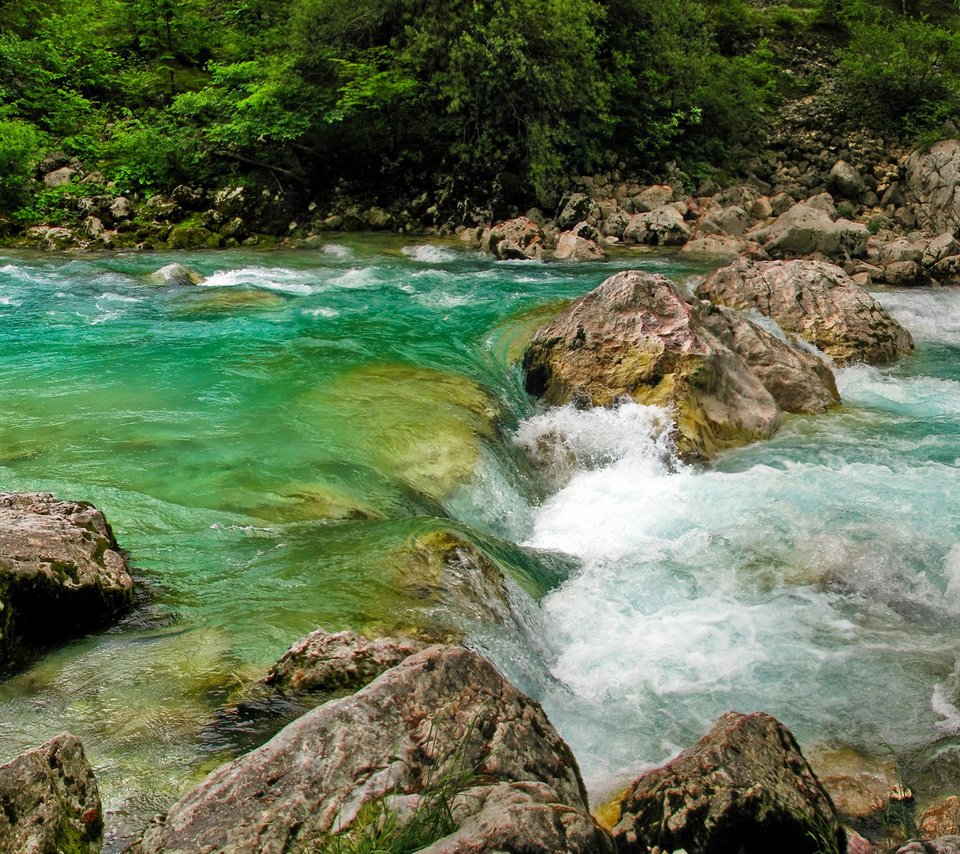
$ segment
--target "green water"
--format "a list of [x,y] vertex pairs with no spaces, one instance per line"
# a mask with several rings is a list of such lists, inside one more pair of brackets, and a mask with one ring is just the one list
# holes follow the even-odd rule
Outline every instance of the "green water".
[[[639,252],[605,265],[496,264],[452,245],[420,245],[413,240],[350,238],[315,252],[53,257],[12,254],[0,260],[0,490],[40,490],[94,502],[106,512],[141,581],[141,606],[118,627],[51,652],[0,687],[0,755],[8,757],[65,729],[81,736],[102,783],[111,849],[239,746],[211,725],[215,709],[315,626],[395,632],[418,622],[417,606],[398,570],[405,545],[424,532],[447,527],[473,539],[510,577],[516,614],[510,626],[470,628],[469,640],[541,702],[575,750],[596,796],[697,737],[726,708],[765,709],[779,715],[808,744],[831,739],[866,749],[887,745],[933,787],[949,776],[960,713],[956,709],[960,600],[960,295],[942,290],[880,295],[918,338],[919,354],[890,369],[852,368],[839,375],[847,407],[821,418],[791,418],[775,440],[727,455],[704,471],[672,464],[655,413],[632,405],[612,413],[540,412],[526,396],[515,360],[526,329],[618,269],[637,266],[683,279],[702,268]],[[209,277],[202,288],[168,288],[151,285],[148,274],[174,259]],[[567,451],[553,459],[536,459],[546,435],[563,437]]]

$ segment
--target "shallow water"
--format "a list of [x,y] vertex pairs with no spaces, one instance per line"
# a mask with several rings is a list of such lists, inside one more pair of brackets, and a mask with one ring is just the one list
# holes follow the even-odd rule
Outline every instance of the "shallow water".
[[[469,535],[512,576],[519,627],[474,629],[471,637],[516,683],[540,700],[577,755],[595,798],[699,737],[725,709],[767,710],[793,728],[805,747],[830,740],[901,757],[959,734],[958,685],[960,586],[960,291],[912,290],[877,295],[917,337],[917,354],[886,370],[854,366],[838,374],[844,408],[822,417],[791,417],[775,440],[726,454],[708,468],[684,467],[671,457],[664,413],[631,404],[611,412],[541,411],[525,396],[515,359],[527,330],[617,269],[636,266],[684,279],[702,268],[642,253],[603,265],[495,264],[454,246],[381,238],[349,238],[315,252],[55,257],[11,254],[0,259],[0,490],[46,490],[103,507],[142,581],[144,605],[119,627],[58,649],[0,686],[0,755],[6,758],[67,728],[82,738],[101,780],[113,845],[238,747],[210,731],[211,712],[315,626],[389,631],[407,606],[390,563],[398,548],[422,531],[449,525]],[[207,275],[203,286],[174,289],[151,285],[147,274],[175,259]]]

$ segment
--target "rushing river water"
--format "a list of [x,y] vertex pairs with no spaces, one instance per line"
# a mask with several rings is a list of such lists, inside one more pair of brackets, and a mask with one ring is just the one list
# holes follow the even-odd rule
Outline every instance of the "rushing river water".
[[[518,626],[475,628],[469,640],[543,706],[576,753],[595,798],[697,739],[725,709],[766,710],[790,725],[806,748],[832,743],[899,758],[908,782],[932,792],[960,781],[960,675],[960,290],[907,290],[877,295],[917,339],[918,353],[885,370],[855,366],[837,374],[845,407],[821,417],[790,417],[776,439],[726,454],[706,468],[685,467],[672,460],[661,413],[630,404],[613,411],[539,410],[524,393],[516,357],[525,333],[566,299],[587,291],[620,267],[666,272],[680,281],[699,270],[667,257],[638,255],[606,265],[495,264],[456,247],[353,237],[314,252],[0,258],[0,490],[43,490],[96,503],[106,512],[141,581],[143,605],[118,627],[57,649],[0,686],[0,760],[67,730],[81,737],[98,773],[114,845],[238,748],[211,734],[211,714],[298,638],[315,628],[390,629],[397,605],[389,562],[406,540],[428,528],[452,524],[525,582],[514,589]],[[157,288],[147,275],[172,259],[189,264],[209,277],[200,288]],[[563,436],[564,452],[545,457],[543,438]],[[497,430],[486,428],[485,409],[497,410]]]

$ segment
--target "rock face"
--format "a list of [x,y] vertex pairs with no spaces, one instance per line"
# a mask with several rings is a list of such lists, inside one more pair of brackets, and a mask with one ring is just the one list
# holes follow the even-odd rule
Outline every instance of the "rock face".
[[911,154],[906,163],[906,197],[920,226],[936,234],[955,231],[960,225],[960,140],[942,140],[926,150],[920,149]]
[[524,356],[527,390],[551,404],[577,403],[609,407],[625,396],[642,403],[672,407],[677,422],[677,445],[681,453],[709,457],[724,448],[771,436],[779,427],[782,413],[771,395],[740,357],[722,345],[702,323],[698,308],[682,298],[668,278],[630,270],[611,277],[593,291],[575,300],[566,311],[536,332]]
[[0,802],[3,806],[0,816],[0,850],[7,852],[34,852],[38,854],[97,854],[101,850],[103,831],[103,814],[96,781],[79,740],[70,734],[61,734],[40,747],[26,752],[12,761],[0,766]]
[[125,560],[102,513],[88,503],[62,501],[47,493],[0,493],[0,665],[9,663],[16,655],[20,644],[40,645],[105,623],[132,602],[133,582]]
[[744,715],[730,712],[722,716],[712,730],[694,746],[664,766],[639,777],[628,789],[621,803],[621,818],[612,831],[620,853],[644,852],[655,845],[667,851],[683,848],[690,854],[765,854],[773,849],[784,854],[813,854],[821,850],[845,850],[844,834],[832,803],[809,767],[790,732],[775,719],[763,713]]
[[754,230],[747,236],[761,244],[766,252],[773,257],[790,257],[803,256],[819,253],[833,260],[844,260],[850,258],[862,258],[866,253],[869,233],[866,226],[843,219],[833,220],[828,212],[810,204],[797,204],[784,213],[770,226]]
[[828,365],[813,353],[798,348],[774,335],[756,323],[727,308],[706,304],[701,313],[702,322],[726,347],[741,356],[783,410],[792,413],[818,414],[838,404],[840,399],[833,373]]
[[697,290],[697,295],[712,302],[743,310],[755,310],[774,319],[785,332],[799,336],[829,355],[840,365],[856,362],[879,364],[890,362],[913,349],[912,337],[869,294],[850,279],[840,268],[828,263],[814,261],[758,262],[741,259],[713,273]]
[[519,217],[508,221],[494,225],[483,232],[480,242],[482,250],[500,260],[531,260],[539,258],[544,247],[545,237],[540,227],[533,221],[525,217]]
[[[550,823],[559,837],[556,847],[529,847],[522,851],[612,851],[610,841],[586,813],[586,796],[574,758],[538,705],[511,687],[486,661],[459,647],[431,647],[407,659],[352,696],[327,703],[295,721],[264,746],[213,772],[203,783],[173,806],[162,822],[148,828],[133,850],[142,854],[179,851],[232,853],[308,849],[352,825],[364,804],[413,807],[440,778],[463,776],[475,798],[459,797],[454,817],[471,839],[500,827],[522,836],[525,814]],[[438,841],[432,851],[497,850],[504,846],[489,839],[482,848],[455,848]]]

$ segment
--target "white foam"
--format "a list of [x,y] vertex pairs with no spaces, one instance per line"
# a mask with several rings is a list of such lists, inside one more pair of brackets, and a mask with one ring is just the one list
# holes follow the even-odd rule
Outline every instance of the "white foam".
[[960,344],[960,290],[953,288],[925,288],[921,289],[903,289],[872,294],[894,318],[910,332],[915,340],[951,344]]
[[339,316],[340,312],[335,309],[327,307],[316,307],[318,308],[306,309],[303,310],[303,314],[308,316],[328,318],[333,318]]
[[422,244],[419,245],[403,247],[401,250],[402,254],[414,261],[425,263],[441,263],[455,260],[458,256],[453,250],[433,245]]
[[343,288],[353,289],[357,289],[369,287],[377,283],[377,272],[372,268],[351,268],[342,274],[330,279],[330,284]]
[[902,415],[931,416],[960,415],[960,385],[957,381],[928,376],[900,377],[878,368],[864,365],[855,365],[836,372],[838,386],[842,399],[847,403],[884,410],[893,410]]
[[305,281],[305,273],[287,268],[248,267],[234,270],[215,272],[199,286],[204,287],[231,287],[242,286],[266,289],[296,295],[304,295],[313,293],[317,290],[316,286]]
[[349,248],[339,244],[334,244],[325,244],[321,247],[321,251],[326,254],[339,258],[346,258],[351,256],[352,254]]

